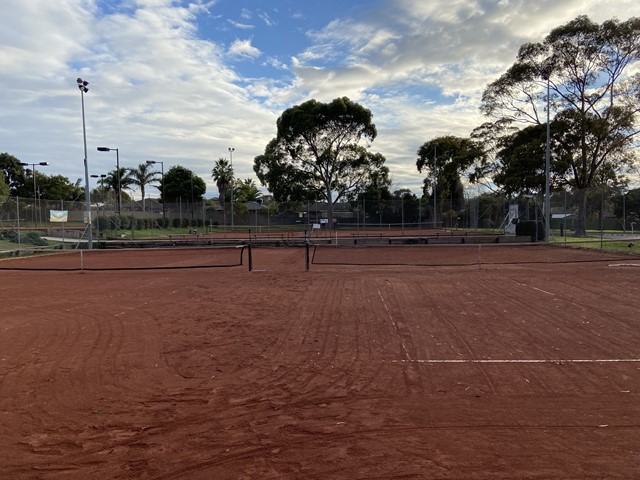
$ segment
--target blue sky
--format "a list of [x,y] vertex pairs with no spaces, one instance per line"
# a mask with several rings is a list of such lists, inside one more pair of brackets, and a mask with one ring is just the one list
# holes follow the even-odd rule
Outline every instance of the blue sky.
[[542,40],[551,29],[585,13],[598,23],[615,16],[621,20],[640,15],[640,2],[627,0],[539,0],[356,0],[352,1],[234,0],[55,0],[1,0],[0,11],[0,148],[27,163],[48,161],[47,173],[83,179],[82,129],[77,76],[91,82],[85,98],[90,175],[106,173],[115,167],[115,154],[96,152],[96,146],[119,147],[121,166],[134,167],[148,160],[163,161],[166,169],[179,164],[191,169],[207,182],[207,197],[218,196],[210,174],[214,162],[234,147],[233,167],[240,178],[253,178],[253,160],[275,134],[276,118],[287,108],[312,98],[325,102],[344,95],[372,110],[379,135],[370,148],[386,156],[395,188],[409,188],[419,195],[423,177],[415,168],[416,152],[421,144],[437,136],[449,134],[465,136],[485,120],[478,111],[482,90],[512,64],[521,43]]

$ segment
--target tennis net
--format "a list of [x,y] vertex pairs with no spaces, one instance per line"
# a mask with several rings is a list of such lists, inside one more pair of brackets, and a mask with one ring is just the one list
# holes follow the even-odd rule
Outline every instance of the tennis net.
[[243,265],[245,245],[232,246],[186,247],[162,248],[145,248],[106,250],[97,249],[93,250],[22,250],[19,257],[7,258],[0,262],[0,270],[68,271],[152,270],[238,267]]
[[597,250],[559,247],[542,243],[528,243],[526,244],[470,244],[422,245],[362,246],[342,246],[314,244],[310,246],[310,263],[314,265],[363,265],[382,266],[386,265],[429,266],[465,266],[556,263],[605,262],[627,261],[640,258],[623,253],[602,252]]

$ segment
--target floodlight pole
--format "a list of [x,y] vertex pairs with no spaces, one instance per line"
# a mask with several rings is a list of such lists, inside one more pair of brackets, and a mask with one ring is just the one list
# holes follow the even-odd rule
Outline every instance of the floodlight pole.
[[233,163],[233,153],[236,149],[233,147],[229,147],[228,150],[230,155],[231,177],[231,193],[230,191],[231,197],[231,231],[235,230],[234,229],[234,186]]
[[545,201],[544,205],[545,223],[545,230],[544,241],[548,243],[550,239],[550,219],[551,215],[550,200],[550,74],[548,71],[546,76],[547,84],[547,111],[546,134],[545,174]]
[[87,86],[89,82],[79,77],[77,79],[77,85],[81,93],[82,116],[83,132],[84,158],[85,190],[85,220],[87,223],[87,237],[88,249],[92,251],[93,245],[93,238],[92,227],[91,210],[90,189],[88,167],[88,159],[86,135],[85,110],[84,107],[84,93],[87,93],[89,90]]
[[34,225],[37,225],[36,208],[38,201],[37,195],[36,178],[36,168],[35,170],[36,165],[43,166],[49,166],[49,162],[30,163],[26,163],[20,162],[20,165],[25,166],[31,166],[32,168],[33,181],[34,195]]
[[436,195],[437,195],[436,191],[437,187],[437,173],[436,169],[437,157],[437,147],[438,146],[434,145],[434,165],[433,169],[434,179],[433,193],[434,201],[434,213],[433,217],[434,219],[434,223],[433,228],[437,228],[437,199]]

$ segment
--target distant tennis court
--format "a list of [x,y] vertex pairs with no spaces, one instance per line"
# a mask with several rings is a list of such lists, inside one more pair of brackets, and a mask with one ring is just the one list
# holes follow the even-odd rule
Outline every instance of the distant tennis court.
[[596,262],[620,262],[638,260],[640,264],[640,258],[622,253],[612,253],[591,249],[568,248],[540,243],[518,244],[458,244],[396,245],[340,246],[321,244],[311,244],[309,253],[311,265],[391,266],[398,265],[433,267],[438,266],[448,266],[452,267],[531,264],[550,264]]

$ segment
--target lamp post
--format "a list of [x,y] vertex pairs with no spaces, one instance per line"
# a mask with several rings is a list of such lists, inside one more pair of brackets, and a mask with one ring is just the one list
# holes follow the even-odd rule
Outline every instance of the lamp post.
[[235,147],[229,147],[228,150],[230,154],[231,177],[231,232],[234,228],[234,186],[233,163],[233,152],[235,151]]
[[626,233],[626,193],[623,189],[622,194],[622,201],[623,213],[622,217],[623,232]]
[[166,217],[165,202],[164,176],[164,166],[163,161],[153,161],[149,160],[145,162],[150,165],[154,165],[159,163],[161,166],[161,178],[162,190],[161,195],[162,199],[163,217],[164,218]]
[[118,192],[117,199],[117,207],[118,215],[122,214],[121,213],[121,178],[119,162],[119,148],[101,147],[97,147],[97,151],[103,152],[116,151],[116,163],[117,185]]
[[36,175],[36,168],[35,170],[36,165],[43,166],[49,166],[49,162],[30,163],[26,163],[20,162],[20,165],[25,166],[31,166],[32,168],[31,170],[33,178],[34,198],[34,214],[33,218],[34,220],[34,224],[37,225],[36,210],[36,204],[38,197],[37,198]]
[[434,163],[433,172],[434,176],[433,197],[434,208],[433,219],[434,224],[432,228],[437,228],[437,180],[438,182],[436,165],[437,163],[437,147],[438,146],[434,145]]
[[82,116],[83,132],[84,158],[85,188],[85,223],[87,223],[87,236],[88,248],[90,251],[93,247],[93,239],[91,215],[91,207],[90,194],[87,153],[86,128],[84,102],[84,94],[89,91],[88,87],[89,82],[79,77],[77,79],[77,85],[81,93]]
[[546,75],[547,85],[547,96],[546,141],[545,164],[545,201],[544,205],[545,225],[544,241],[548,243],[550,238],[550,219],[551,215],[550,202],[550,74],[548,71]]
[[[101,194],[104,195],[104,179],[108,176],[105,174],[101,174],[99,175],[93,174],[89,176],[92,178],[99,178],[100,186],[101,190],[102,190]],[[97,219],[96,223],[97,235],[98,239],[100,239],[100,230],[99,209],[99,204],[100,203],[96,202],[97,206]],[[102,200],[103,200],[104,203],[104,197]]]

